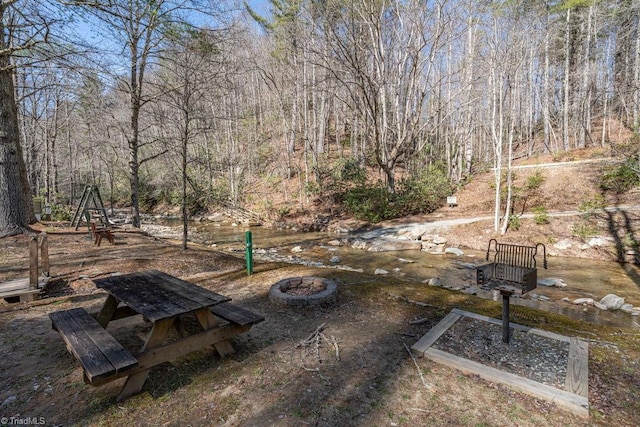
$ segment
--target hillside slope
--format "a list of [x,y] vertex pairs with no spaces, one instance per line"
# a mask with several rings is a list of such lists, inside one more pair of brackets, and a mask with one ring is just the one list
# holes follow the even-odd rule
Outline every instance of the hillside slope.
[[[640,237],[639,219],[640,187],[621,195],[603,194],[598,185],[601,176],[618,161],[603,156],[599,151],[585,151],[569,153],[562,157],[541,156],[514,163],[514,186],[524,189],[531,178],[537,175],[538,187],[532,190],[522,190],[519,199],[514,206],[513,214],[517,217],[505,235],[494,232],[493,220],[485,220],[439,230],[451,245],[481,250],[486,248],[487,240],[498,237],[501,241],[525,244],[544,243],[556,255],[603,259],[632,261],[636,259]],[[493,217],[495,200],[494,171],[490,170],[478,175],[455,193],[458,205],[454,207],[444,206],[432,214],[400,219],[390,223],[428,222],[453,218]],[[536,208],[542,208],[547,211],[545,222],[543,213],[534,218]],[[609,211],[590,208],[603,205],[617,209]],[[561,215],[570,212],[574,215]]]

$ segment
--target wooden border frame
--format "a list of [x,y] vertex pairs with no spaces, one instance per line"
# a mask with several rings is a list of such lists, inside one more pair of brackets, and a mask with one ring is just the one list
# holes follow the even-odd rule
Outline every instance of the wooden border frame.
[[552,401],[561,407],[583,417],[589,417],[588,388],[588,345],[586,341],[516,324],[510,322],[510,327],[532,334],[569,343],[569,356],[564,390],[547,385],[503,371],[433,348],[431,347],[438,339],[442,335],[463,316],[469,317],[474,319],[502,325],[500,320],[457,309],[453,309],[450,313],[410,348],[415,355],[428,358],[438,363],[469,373],[476,374],[488,381],[504,384],[512,388],[530,395]]

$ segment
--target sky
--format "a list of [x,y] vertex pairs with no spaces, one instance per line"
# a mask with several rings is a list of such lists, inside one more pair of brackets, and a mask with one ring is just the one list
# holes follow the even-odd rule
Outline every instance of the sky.
[[[78,18],[66,25],[68,34],[74,33],[85,39],[91,45],[100,46],[103,52],[113,52],[110,54],[101,56],[114,64],[121,62],[118,58],[122,55],[127,55],[126,50],[123,50],[120,42],[113,40],[108,34],[103,31],[96,31],[97,23],[92,23],[82,19]],[[270,2],[269,0],[227,0],[231,4],[236,4],[236,8],[243,9],[245,1],[253,10],[262,15],[269,16]]]

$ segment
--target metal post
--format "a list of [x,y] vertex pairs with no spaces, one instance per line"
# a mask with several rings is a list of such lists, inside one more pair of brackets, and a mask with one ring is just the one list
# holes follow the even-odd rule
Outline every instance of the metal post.
[[509,311],[510,309],[509,304],[510,292],[501,291],[503,303],[502,306],[502,342],[509,344]]
[[253,269],[252,246],[252,231],[248,231],[244,234],[246,234],[246,262],[247,274],[250,275],[253,273]]

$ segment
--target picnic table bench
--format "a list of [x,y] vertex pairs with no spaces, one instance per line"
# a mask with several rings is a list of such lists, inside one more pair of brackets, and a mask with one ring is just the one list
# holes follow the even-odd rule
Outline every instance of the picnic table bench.
[[85,378],[89,383],[121,373],[138,366],[138,360],[110,334],[83,308],[76,308],[69,310],[50,313],[53,328],[59,332],[67,345],[67,349],[78,359],[83,367]]
[[[547,269],[546,247],[541,243],[531,246],[502,243],[498,243],[496,239],[490,239],[485,259],[490,263],[483,264],[476,267],[476,284],[481,288],[499,290],[502,296],[503,309],[502,313],[503,329],[503,342],[509,343],[509,297],[514,294],[521,296],[537,287],[537,267],[536,256],[541,246],[543,254],[543,267]],[[490,261],[490,254],[493,253],[493,259]]]
[[102,239],[106,237],[108,241],[112,244],[114,244],[114,236],[112,231],[110,227],[106,226],[97,226],[93,219],[90,223],[90,227],[94,240],[94,244],[101,246]]
[[[118,401],[141,391],[151,368],[165,362],[212,345],[222,357],[235,351],[228,340],[248,330],[255,324],[264,321],[264,317],[244,308],[229,303],[229,298],[156,270],[142,272],[94,280],[95,285],[109,292],[107,298],[99,313],[94,317],[81,308],[51,313],[52,327],[60,333],[69,350],[80,362],[83,368],[85,383],[98,386],[122,377],[128,377],[118,398]],[[153,325],[142,349],[138,352],[132,352],[121,345],[106,329],[109,322],[139,314]],[[184,315],[193,315],[203,330],[189,335],[183,327],[181,319]],[[169,331],[175,328],[179,337],[173,341],[168,339]]]

